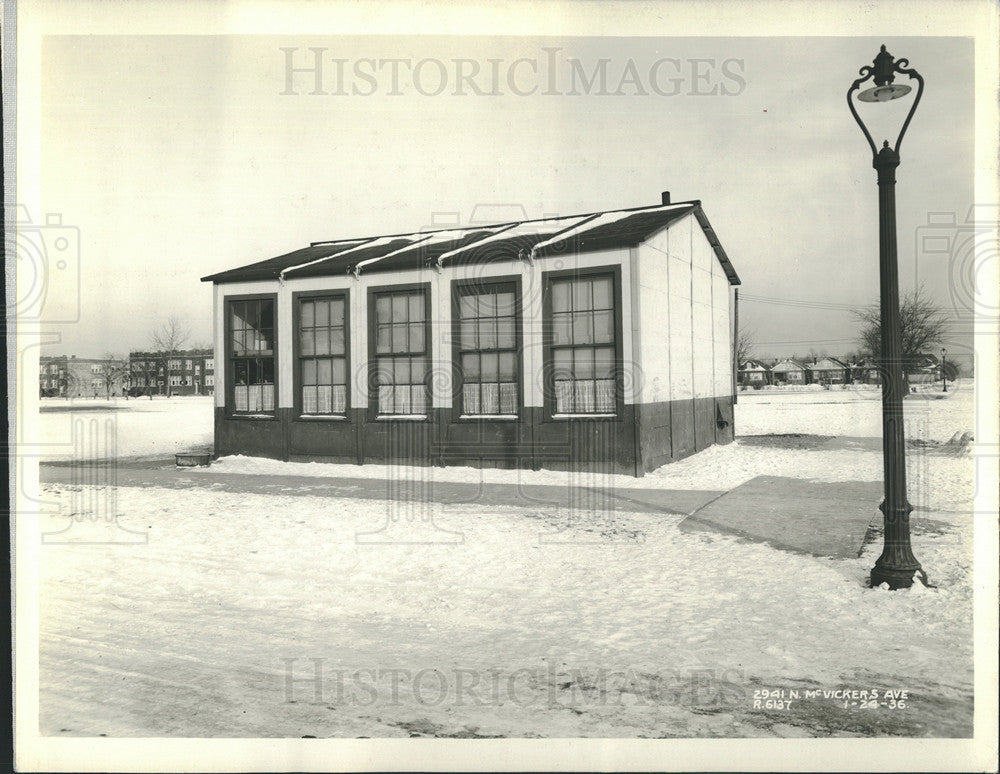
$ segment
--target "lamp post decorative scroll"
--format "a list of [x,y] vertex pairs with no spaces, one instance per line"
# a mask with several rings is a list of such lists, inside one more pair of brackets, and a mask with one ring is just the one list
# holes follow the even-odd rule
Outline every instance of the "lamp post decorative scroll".
[[[924,80],[904,59],[895,60],[883,44],[871,66],[863,66],[847,93],[848,107],[871,148],[878,185],[882,394],[884,498],[880,508],[884,516],[884,548],[871,573],[870,582],[873,587],[886,582],[891,589],[910,588],[916,575],[926,586],[928,578],[911,550],[909,520],[912,507],[907,498],[903,401],[906,385],[903,370],[900,322],[895,195],[895,169],[900,164],[899,150],[902,140],[922,96]],[[916,95],[893,147],[886,139],[879,150],[857,111],[852,96],[870,78],[876,85],[856,95],[860,102],[882,103],[902,97],[912,90],[910,86],[894,83],[896,73],[905,75],[919,84]]]

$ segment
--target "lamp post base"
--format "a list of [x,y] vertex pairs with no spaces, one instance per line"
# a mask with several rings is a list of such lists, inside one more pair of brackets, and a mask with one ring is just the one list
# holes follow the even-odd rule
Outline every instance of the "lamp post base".
[[890,590],[909,588],[913,585],[915,575],[925,587],[931,587],[925,572],[918,563],[914,568],[880,568],[877,564],[872,570],[870,576],[870,586],[875,589],[884,583],[888,585]]

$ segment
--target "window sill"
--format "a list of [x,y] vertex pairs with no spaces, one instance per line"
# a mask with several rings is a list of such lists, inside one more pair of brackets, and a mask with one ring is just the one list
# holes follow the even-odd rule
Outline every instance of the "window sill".
[[301,414],[295,418],[301,421],[318,421],[322,422],[326,421],[343,422],[349,421],[349,419],[346,415],[332,414],[328,415],[316,414]]
[[482,414],[463,414],[459,416],[459,420],[464,421],[486,420],[493,421],[517,421],[521,418],[517,415],[503,414],[504,415]]
[[276,414],[262,414],[240,413],[230,413],[227,418],[231,419],[248,420],[276,420]]
[[397,415],[389,414],[391,415],[378,415],[375,417],[376,421],[393,421],[397,420],[408,421],[428,421],[428,415],[405,415],[401,414]]
[[614,419],[618,418],[618,414],[614,413],[557,413],[552,415],[552,420],[581,419]]

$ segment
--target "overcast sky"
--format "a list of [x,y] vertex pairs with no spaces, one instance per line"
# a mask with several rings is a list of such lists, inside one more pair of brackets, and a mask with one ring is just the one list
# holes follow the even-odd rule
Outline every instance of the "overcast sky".
[[[971,272],[968,253],[917,255],[924,235],[954,234],[947,226],[919,227],[953,213],[961,225],[973,202],[973,45],[961,38],[715,38],[337,37],[335,36],[49,36],[42,49],[42,208],[78,230],[80,321],[59,327],[62,340],[43,351],[91,357],[148,346],[150,330],[174,313],[189,324],[192,344],[211,342],[211,287],[200,276],[285,253],[314,241],[417,230],[452,217],[570,214],[655,204],[665,189],[677,200],[700,199],[742,280],[740,323],[755,333],[759,356],[855,350],[857,325],[849,310],[878,298],[877,189],[869,151],[845,104],[846,89],[884,41],[893,55],[907,58],[928,82],[922,101],[903,144],[897,196],[901,289],[921,283],[947,311],[963,305]],[[955,320],[948,357],[970,351],[970,326]],[[314,48],[323,49],[320,92],[312,72],[292,73],[289,95],[287,66],[313,67]],[[54,309],[76,298],[76,278],[52,286]],[[902,121],[895,103],[870,107],[881,117]],[[879,144],[890,132],[873,130]]]

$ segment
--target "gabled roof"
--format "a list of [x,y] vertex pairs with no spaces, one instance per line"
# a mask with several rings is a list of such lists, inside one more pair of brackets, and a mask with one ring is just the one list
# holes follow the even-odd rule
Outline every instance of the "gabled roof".
[[538,258],[636,246],[685,215],[693,213],[713,249],[730,283],[737,286],[740,281],[698,201],[681,203],[461,228],[319,242],[284,255],[206,276],[202,280],[218,283],[290,278],[342,275],[348,273],[396,271],[436,265],[443,266]]
[[836,358],[829,356],[822,357],[815,363],[807,367],[814,369],[818,369],[826,362],[832,363],[835,368],[848,368],[848,365]]
[[740,365],[738,370],[747,370],[750,368],[765,370],[771,370],[767,365],[760,361],[755,359],[748,359]]
[[[793,370],[793,368],[799,370],[807,370],[807,365],[795,359],[790,358],[786,358],[775,364],[771,369],[772,371],[779,370]],[[783,369],[782,366],[788,366]]]

